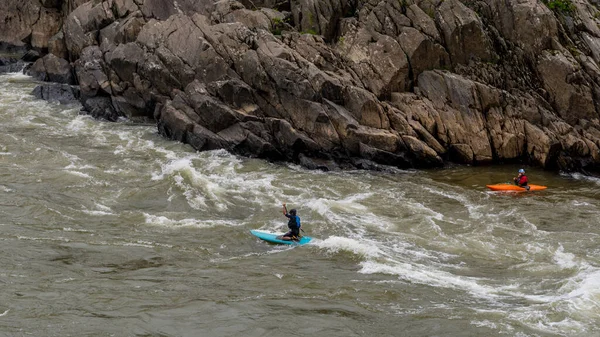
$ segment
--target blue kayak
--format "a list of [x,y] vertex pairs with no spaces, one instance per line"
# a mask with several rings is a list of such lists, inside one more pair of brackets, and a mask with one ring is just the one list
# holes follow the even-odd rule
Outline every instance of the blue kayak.
[[302,236],[299,241],[288,240],[284,240],[280,239],[281,234],[272,233],[256,230],[250,230],[251,234],[263,240],[268,242],[280,244],[295,245],[303,245],[310,242],[313,238],[306,236]]

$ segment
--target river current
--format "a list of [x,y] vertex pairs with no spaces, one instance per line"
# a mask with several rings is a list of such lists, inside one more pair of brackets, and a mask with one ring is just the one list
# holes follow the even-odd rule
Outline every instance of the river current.
[[[4,74],[0,78],[0,336],[478,336],[600,336],[600,180],[578,174],[561,174],[525,167],[531,183],[549,186],[544,192],[504,193],[486,191],[485,184],[506,182],[517,173],[518,166],[454,167],[436,170],[358,171],[330,172],[310,171],[297,166],[238,157],[223,151],[196,153],[191,147],[159,137],[155,126],[128,122],[108,123],[77,114],[80,108],[41,101],[29,95],[36,83],[23,74]],[[271,245],[250,235],[249,229],[285,232],[287,222],[280,209],[283,202],[297,209],[307,235],[315,238],[309,245],[298,247]]]

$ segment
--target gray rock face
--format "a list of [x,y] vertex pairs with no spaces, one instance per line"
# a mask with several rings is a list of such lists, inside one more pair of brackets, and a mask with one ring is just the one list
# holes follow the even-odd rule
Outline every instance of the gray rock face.
[[0,43],[15,46],[22,46],[39,50],[46,50],[48,47],[48,40],[60,31],[64,21],[63,20],[73,9],[86,1],[82,0],[4,0],[0,9]]
[[445,43],[453,63],[458,64],[468,63],[472,59],[479,59],[485,61],[491,60],[492,55],[491,48],[491,44],[487,35],[485,34],[481,20],[475,12],[457,0],[449,0],[441,3],[436,10],[436,22],[438,27],[440,27]]
[[[213,1],[173,0],[33,1],[27,4],[9,0],[8,10],[0,9],[0,18],[21,18],[0,23],[7,33],[0,40],[15,46],[21,44],[51,52],[33,65],[30,72],[47,80],[72,83],[63,70],[72,66],[81,90],[79,98],[90,115],[110,120],[126,117],[155,118],[160,134],[189,144],[200,151],[223,148],[243,155],[298,162],[308,167],[331,170],[348,167],[379,169],[384,165],[403,167],[439,167],[447,161],[470,164],[521,161],[546,168],[598,172],[600,168],[600,28],[594,6],[581,1],[573,5],[571,12],[553,12],[537,0],[482,1],[312,0]],[[46,32],[35,27],[44,25],[51,28]]]
[[0,10],[0,41],[17,46],[22,46],[26,44],[26,40],[32,35],[32,28],[40,15],[40,12],[42,8],[41,4],[37,1],[6,0]]

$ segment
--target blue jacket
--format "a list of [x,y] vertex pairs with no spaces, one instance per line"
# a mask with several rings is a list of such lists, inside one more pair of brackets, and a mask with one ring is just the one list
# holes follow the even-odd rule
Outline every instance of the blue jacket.
[[288,228],[293,229],[300,228],[301,226],[301,222],[299,216],[295,215],[286,214],[285,216],[288,218],[289,218],[288,224]]

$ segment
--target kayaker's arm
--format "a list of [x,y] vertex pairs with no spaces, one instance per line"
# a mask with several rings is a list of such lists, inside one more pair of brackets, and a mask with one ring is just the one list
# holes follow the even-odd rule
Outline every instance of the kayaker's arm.
[[287,210],[286,205],[287,204],[283,203],[283,215],[287,215],[288,211]]

